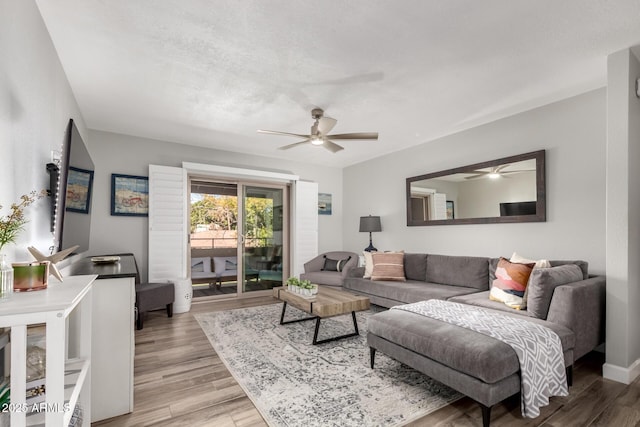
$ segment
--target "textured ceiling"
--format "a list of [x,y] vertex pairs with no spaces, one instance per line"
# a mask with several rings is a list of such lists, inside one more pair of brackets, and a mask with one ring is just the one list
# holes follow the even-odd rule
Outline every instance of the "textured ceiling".
[[[421,0],[403,1],[357,0],[289,1],[241,0],[36,0],[88,127],[96,129],[194,145],[342,167],[570,96],[606,85],[606,58],[609,53],[640,44],[640,2],[627,0],[606,1],[560,0]],[[339,120],[333,133],[380,132],[379,141],[341,141],[346,150],[333,154],[322,148],[308,145],[281,152],[277,147],[298,141],[291,137],[256,134],[257,128],[307,134],[313,122],[309,111],[314,107],[322,107],[327,115]]]

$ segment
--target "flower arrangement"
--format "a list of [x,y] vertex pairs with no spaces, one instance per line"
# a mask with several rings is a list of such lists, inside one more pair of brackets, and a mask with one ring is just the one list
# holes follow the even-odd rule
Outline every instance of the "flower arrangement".
[[[9,243],[14,243],[18,236],[19,232],[23,230],[24,225],[28,222],[24,214],[23,210],[47,194],[44,190],[40,192],[33,191],[20,197],[20,202],[11,204],[10,209],[10,213],[6,216],[0,216],[0,250]],[[0,209],[2,209],[1,204]]]
[[288,287],[288,291],[294,293],[299,294],[303,296],[312,296],[318,293],[318,287],[316,284],[312,284],[310,280],[301,280],[295,277],[290,277],[292,278],[287,279],[286,283]]

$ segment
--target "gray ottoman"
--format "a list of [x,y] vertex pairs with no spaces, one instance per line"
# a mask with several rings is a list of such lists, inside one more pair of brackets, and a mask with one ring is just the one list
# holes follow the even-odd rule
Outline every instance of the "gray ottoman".
[[[371,367],[374,367],[375,353],[377,349],[394,359],[411,367],[477,401],[482,407],[484,427],[489,425],[491,407],[509,397],[520,392],[520,367],[516,353],[510,346],[494,338],[460,327],[413,313],[399,310],[390,310],[372,315],[368,322],[367,340],[371,353]],[[573,349],[575,345],[575,337],[572,331],[560,325],[543,322],[560,336],[563,348],[568,381],[571,386],[571,366],[573,362]]]
[[143,313],[149,311],[166,307],[168,317],[172,317],[173,313],[173,305],[175,298],[174,283],[139,283],[135,285],[136,295],[137,321],[137,330],[143,329]]

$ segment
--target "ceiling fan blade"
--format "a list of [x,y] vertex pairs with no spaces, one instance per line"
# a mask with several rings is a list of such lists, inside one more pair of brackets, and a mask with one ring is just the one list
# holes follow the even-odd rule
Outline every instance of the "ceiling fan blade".
[[285,150],[296,147],[297,146],[305,144],[310,143],[311,139],[307,139],[296,143],[295,143],[279,147],[278,149],[281,150]]
[[359,133],[350,133],[344,134],[326,135],[329,139],[347,140],[378,140],[378,132],[368,132],[370,133],[362,132]]
[[463,179],[476,179],[488,175],[488,173],[481,173],[483,172],[479,173],[479,174],[466,177]]
[[337,122],[337,120],[330,117],[324,116],[319,119],[318,124],[317,130],[323,135],[327,135],[335,126]]
[[327,139],[324,139],[324,141],[323,146],[330,151],[334,153],[344,149],[343,147]]
[[536,172],[533,170],[510,170],[512,171],[507,171],[501,172],[499,173],[503,175],[506,174],[522,173],[525,172]]
[[505,168],[511,165],[509,164],[503,164],[505,165],[501,165],[495,168],[495,172],[498,173],[500,172]]
[[297,134],[285,132],[266,130],[257,130],[258,133],[260,133],[278,135],[292,136],[302,138],[308,138],[311,136],[309,135]]

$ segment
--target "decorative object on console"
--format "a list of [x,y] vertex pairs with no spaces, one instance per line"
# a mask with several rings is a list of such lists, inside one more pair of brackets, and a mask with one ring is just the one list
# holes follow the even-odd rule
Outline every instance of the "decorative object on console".
[[39,262],[39,261],[28,263],[13,263],[14,279],[13,288],[15,292],[26,292],[46,289],[48,284],[49,268],[50,261],[46,261]]
[[148,188],[149,186],[148,177],[114,174],[112,174],[111,209],[111,215],[130,216],[148,216]]
[[24,214],[24,210],[39,199],[46,195],[46,190],[39,192],[33,191],[20,197],[19,203],[12,203],[10,207],[10,213],[6,216],[0,217],[0,253],[2,257],[0,260],[0,300],[5,300],[10,296],[14,286],[14,271],[6,259],[5,254],[1,254],[3,247],[10,243],[14,243],[18,236],[19,232],[23,230],[24,225],[28,222]]
[[13,269],[6,259],[6,255],[0,252],[0,301],[8,299],[13,291],[13,282],[14,274]]
[[525,292],[532,270],[536,263],[523,264],[511,262],[505,258],[501,258],[495,272],[496,278],[492,284],[489,296],[491,300],[501,302],[514,309],[522,310],[526,308]]
[[53,275],[61,282],[63,281],[62,275],[57,268],[56,264],[61,261],[76,250],[80,246],[76,245],[66,249],[58,252],[52,255],[47,256],[38,250],[34,247],[29,247],[27,248],[32,255],[36,260],[41,262],[48,261],[49,263],[49,273]]
[[381,222],[379,216],[372,216],[370,215],[365,217],[360,217],[359,232],[369,232],[369,246],[363,250],[369,252],[378,250],[372,245],[372,232],[381,232]]
[[120,256],[95,256],[90,258],[91,261],[95,264],[109,264],[116,263],[120,261]]

